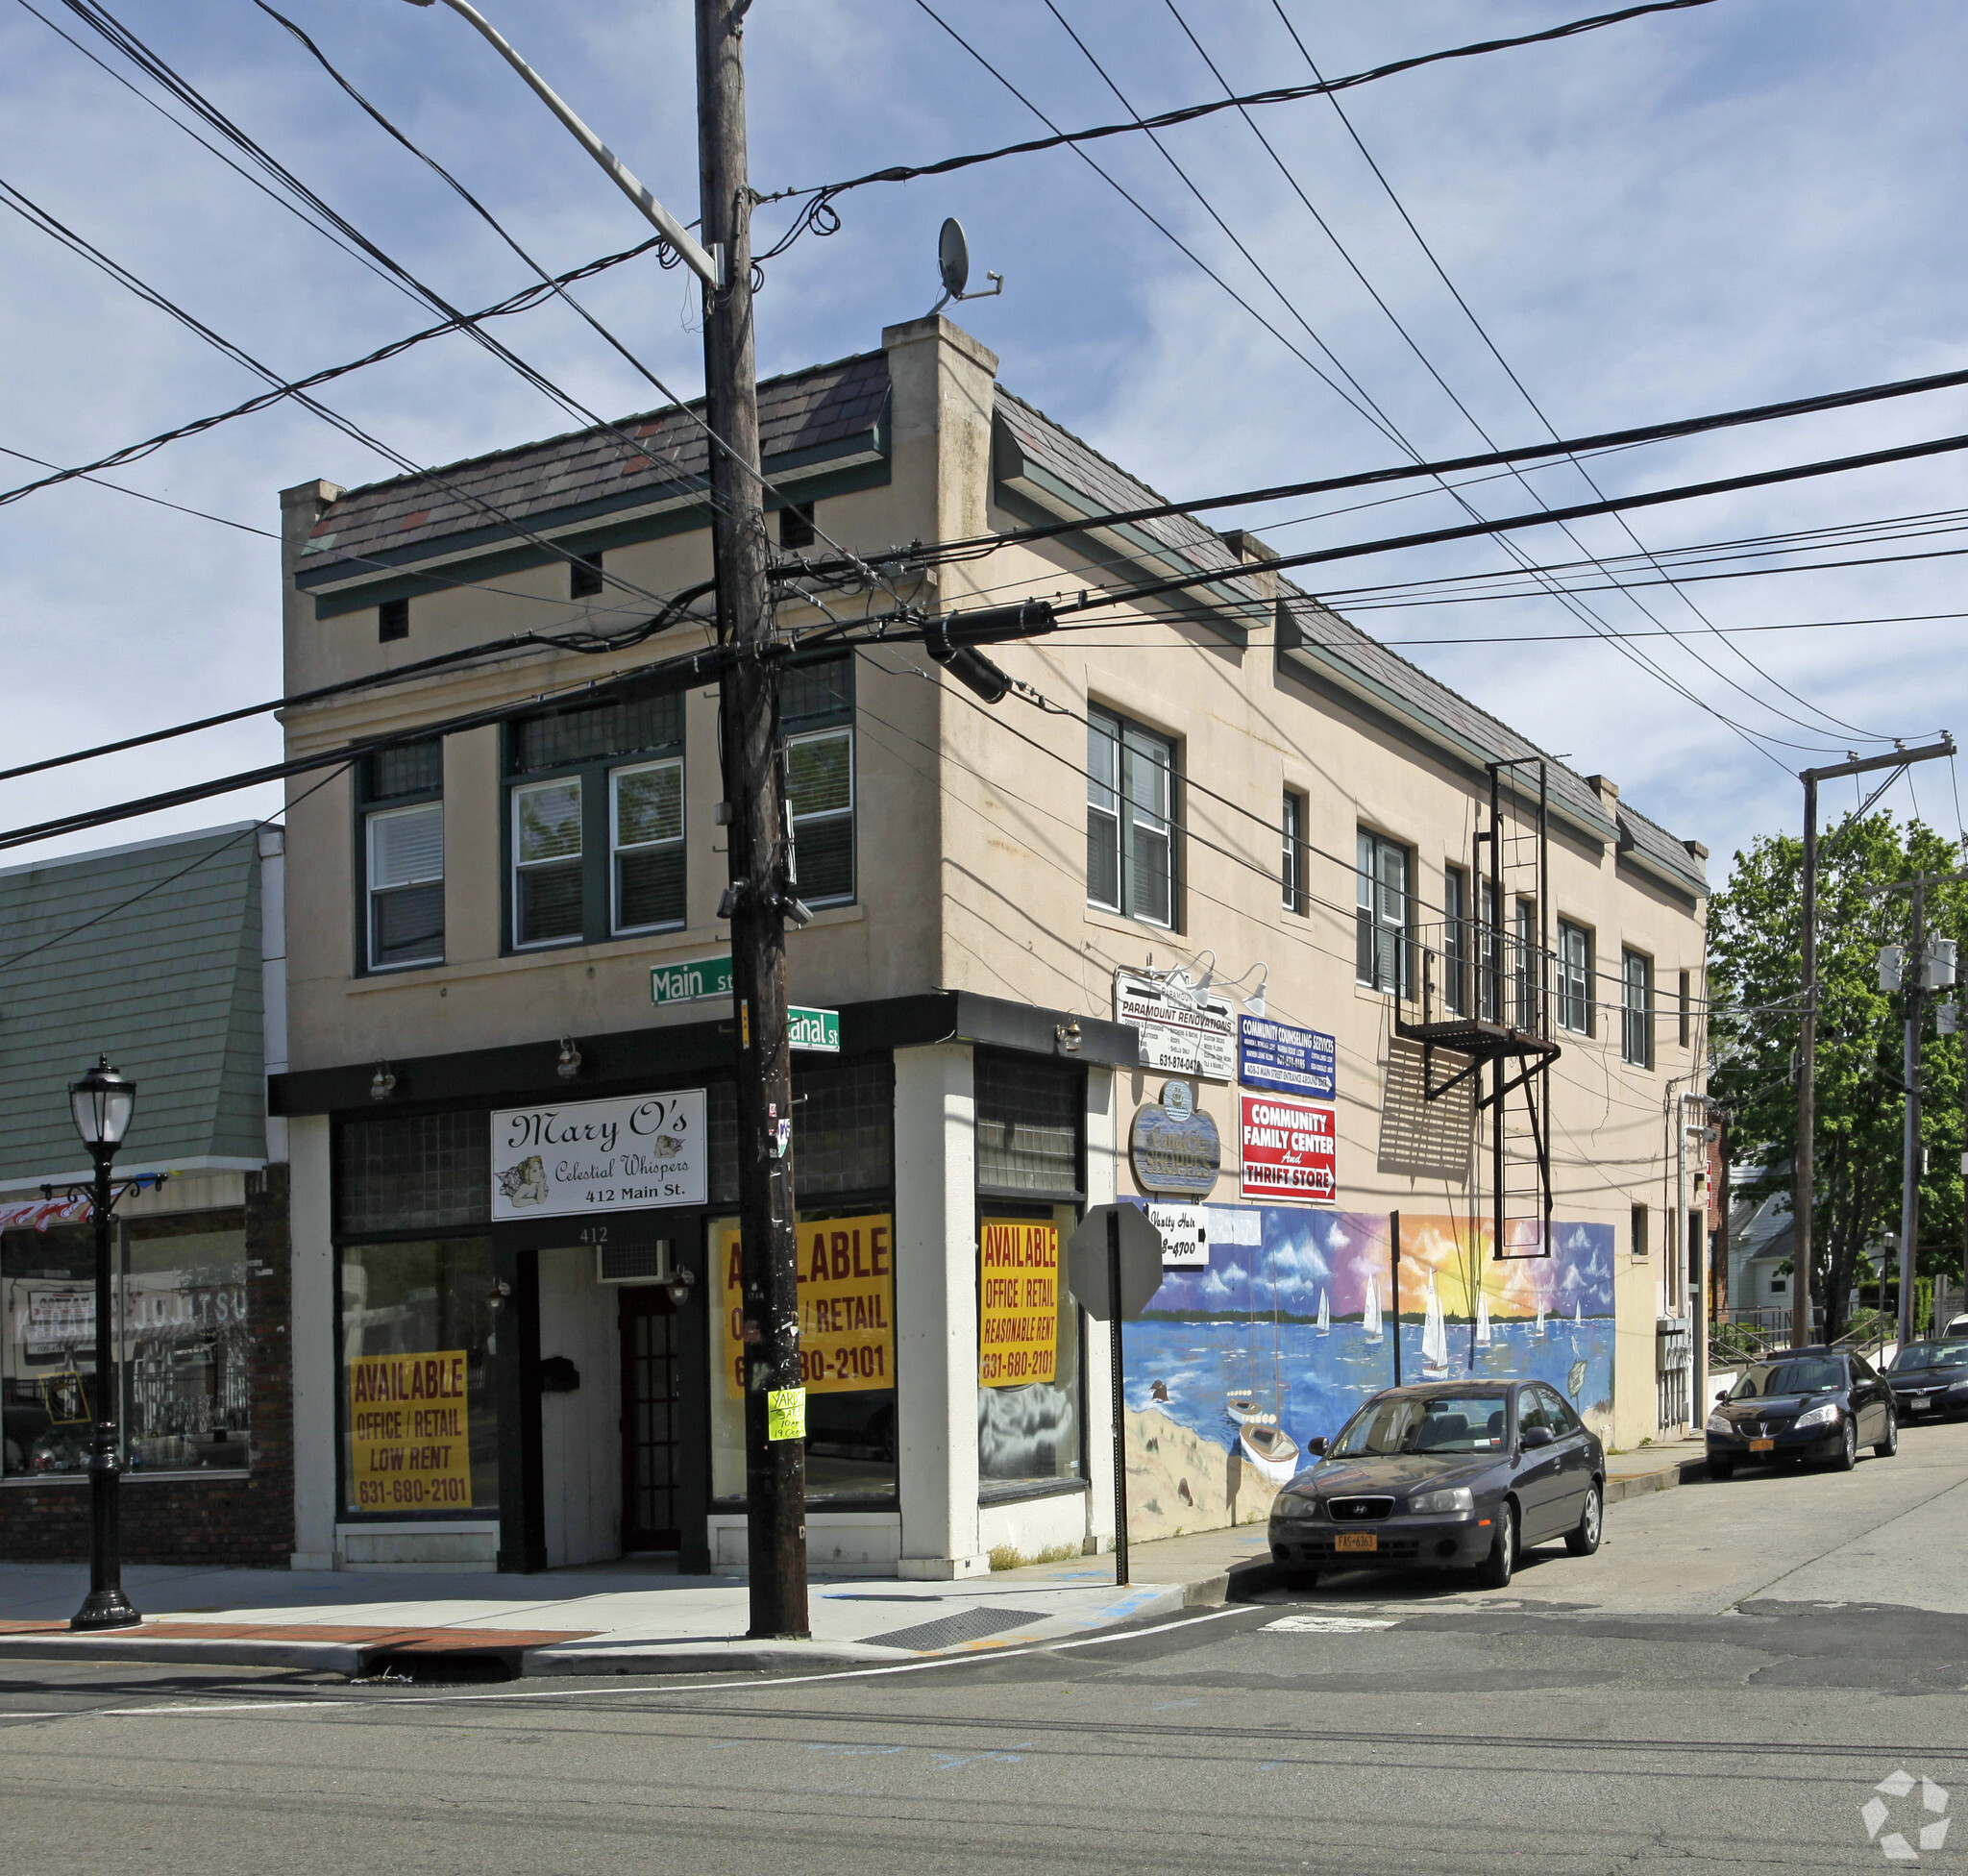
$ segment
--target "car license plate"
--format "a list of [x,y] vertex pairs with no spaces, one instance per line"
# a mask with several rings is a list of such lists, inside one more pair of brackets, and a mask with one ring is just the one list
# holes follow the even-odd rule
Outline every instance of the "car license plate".
[[1751,1439],[1749,1443],[1750,1450],[1754,1452],[1768,1451],[1774,1448],[1775,1442],[1773,1438]]
[[1918,1413],[1924,1410],[1929,1403],[1924,1397],[1909,1397],[1906,1403],[1908,1410],[1913,1413]]
[[1370,1553],[1377,1551],[1377,1533],[1342,1532],[1336,1535],[1335,1548],[1339,1552]]

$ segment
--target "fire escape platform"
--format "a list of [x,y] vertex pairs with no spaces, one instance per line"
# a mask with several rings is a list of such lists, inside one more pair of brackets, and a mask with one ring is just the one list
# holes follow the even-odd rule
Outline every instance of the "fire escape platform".
[[1561,1046],[1529,1030],[1475,1018],[1459,1017],[1416,1023],[1396,1019],[1393,1031],[1398,1037],[1470,1057],[1472,1065],[1503,1059],[1535,1057],[1546,1062],[1557,1059],[1562,1053]]

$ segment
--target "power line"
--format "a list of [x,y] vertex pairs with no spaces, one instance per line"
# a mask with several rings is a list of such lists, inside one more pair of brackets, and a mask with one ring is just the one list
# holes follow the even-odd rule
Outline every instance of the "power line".
[[[1337,95],[1328,93],[1328,101],[1344,130],[1437,275],[1480,339],[1534,414],[1555,440],[1560,432],[1513,367],[1507,360],[1485,326],[1456,284],[1365,143]],[[1807,699],[1749,658],[1747,654],[1725,639],[1724,643],[1758,676],[1835,728],[1874,740],[1892,740],[1879,732],[1868,732],[1848,723]],[[1272,0],[1273,8],[1316,80],[1323,77],[1299,33],[1285,12],[1281,0]],[[1701,623],[1712,632],[1716,626],[1678,586],[1675,593]],[[1573,457],[1570,461],[1596,498],[1606,493],[1583,463]],[[1623,514],[1617,523],[1637,550],[1648,551]],[[1647,617],[1654,617],[1636,599],[1630,602]],[[1476,426],[1487,442],[1491,440],[1481,426]],[[1174,0],[1166,1],[1174,12]],[[1714,669],[1697,657],[1706,669]]]
[[1533,34],[1482,41],[1397,61],[1334,81],[1267,90],[1235,98],[1187,107],[1147,118],[1073,132],[1055,131],[1052,136],[917,166],[892,166],[835,184],[783,189],[760,198],[763,203],[800,197],[829,198],[872,184],[906,182],[927,176],[941,175],[1002,159],[1138,132],[1160,130],[1213,115],[1229,109],[1295,101],[1354,87],[1431,64],[1566,38],[1647,15],[1709,4],[1712,0],[1655,0],[1651,3],[1577,20]]

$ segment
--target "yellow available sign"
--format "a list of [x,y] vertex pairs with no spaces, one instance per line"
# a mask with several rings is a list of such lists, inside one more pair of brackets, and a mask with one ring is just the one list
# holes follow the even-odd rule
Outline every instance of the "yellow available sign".
[[349,1361],[351,1508],[361,1511],[468,1508],[472,1505],[466,1350],[355,1357]]
[[[808,1394],[887,1389],[894,1387],[893,1221],[889,1214],[800,1222],[796,1233],[798,1249],[800,1380]],[[718,1266],[721,1271],[720,1351],[728,1399],[741,1399],[744,1392],[744,1312],[739,1230],[728,1222],[718,1232]]]
[[983,1386],[1003,1387],[1056,1380],[1059,1299],[1059,1240],[1057,1226],[1049,1222],[986,1219],[981,1225],[979,1308],[979,1381]]

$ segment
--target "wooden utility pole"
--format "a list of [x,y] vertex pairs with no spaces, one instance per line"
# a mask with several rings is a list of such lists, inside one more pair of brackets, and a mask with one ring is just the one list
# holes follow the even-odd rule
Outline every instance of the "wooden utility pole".
[[721,687],[722,763],[728,822],[728,892],[721,913],[730,919],[736,1042],[750,1637],[794,1639],[808,1634],[803,1449],[805,1397],[800,1373],[794,1201],[790,1150],[792,1111],[784,943],[791,867],[779,754],[778,668],[770,597],[756,394],[742,35],[749,0],[696,0],[702,243],[719,258],[722,285],[706,290],[704,328],[712,534],[719,635],[737,655]]

